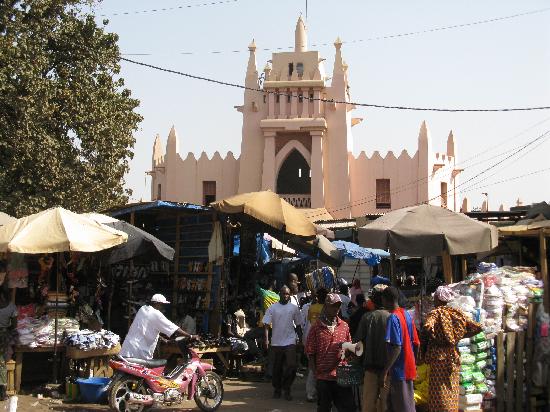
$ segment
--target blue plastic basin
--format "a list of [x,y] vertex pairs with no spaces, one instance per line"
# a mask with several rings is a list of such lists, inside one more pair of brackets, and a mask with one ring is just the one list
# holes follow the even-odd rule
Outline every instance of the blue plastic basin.
[[104,402],[107,398],[107,389],[111,379],[103,377],[94,377],[86,379],[77,379],[77,383],[79,384],[81,399],[84,403],[100,403]]

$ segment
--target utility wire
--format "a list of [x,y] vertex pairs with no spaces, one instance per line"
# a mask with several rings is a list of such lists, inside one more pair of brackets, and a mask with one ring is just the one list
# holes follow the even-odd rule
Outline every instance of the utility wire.
[[474,187],[461,190],[460,193],[464,193],[489,187],[508,182],[517,180],[534,175],[540,174],[543,173],[550,171],[550,168],[545,168],[521,175],[508,178],[504,179],[481,186]]
[[[218,1],[214,1],[202,3],[194,4],[183,5],[171,7],[166,7],[153,9],[118,12],[107,14],[102,14],[98,16],[102,17],[119,16],[124,16],[140,14],[162,12],[180,10],[191,8],[200,7],[219,5],[238,2],[240,0],[220,0]],[[147,55],[145,54],[141,54],[137,53],[140,55]]]
[[261,93],[298,99],[302,98],[311,101],[319,101],[329,103],[350,105],[354,106],[384,109],[404,110],[413,111],[448,112],[475,112],[479,113],[484,112],[507,112],[524,111],[549,110],[550,106],[519,107],[507,108],[468,108],[464,109],[456,108],[435,108],[377,104],[335,100],[322,98],[306,97],[297,93],[285,93],[251,87],[243,85],[219,80],[206,77],[182,72],[122,57],[119,59],[133,64],[154,69],[160,71],[178,75],[185,77],[208,82],[215,84],[247,90]]
[[[413,36],[474,26],[498,22],[525,16],[543,13],[550,11],[550,7],[510,15],[464,23],[445,26],[435,27],[423,30],[386,35],[375,36],[370,38],[350,40],[341,42],[344,44],[355,44]],[[236,49],[234,50],[196,51],[185,51],[178,53],[184,55],[207,54],[231,54],[248,52],[248,49]],[[258,49],[266,52],[273,51],[291,50],[295,46],[286,46],[288,47],[260,48]],[[321,47],[332,46],[331,42],[315,43],[310,45],[310,47]],[[239,0],[231,0],[227,1],[222,1],[211,3],[205,3],[197,6],[200,6],[237,1]],[[125,53],[122,55],[153,55],[153,53]],[[143,11],[119,13],[115,15],[143,13],[149,11]],[[168,11],[176,8],[165,8],[163,9],[155,9],[151,11]],[[194,4],[189,6],[180,6],[179,8],[194,7]]]
[[[405,206],[406,207],[416,206],[422,204],[426,204],[441,197],[446,194],[456,191],[460,187],[468,183],[491,170],[522,151],[543,139],[550,137],[550,130],[548,130],[520,147],[505,158],[493,164],[465,181],[444,193],[422,202]],[[373,197],[361,202],[351,202],[345,206],[327,209],[328,213],[334,212],[348,210],[352,207],[372,203],[376,201],[376,197]],[[393,195],[410,189],[406,188],[407,189],[392,192]],[[309,215],[310,218],[318,216],[322,216],[322,212],[318,214]],[[475,185],[485,180],[474,183]]]

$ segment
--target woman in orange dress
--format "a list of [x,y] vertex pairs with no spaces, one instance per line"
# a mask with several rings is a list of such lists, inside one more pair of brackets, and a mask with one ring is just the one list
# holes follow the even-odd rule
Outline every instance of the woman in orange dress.
[[446,306],[456,295],[448,286],[439,286],[434,295],[434,308],[428,315],[424,327],[424,332],[427,342],[426,363],[430,365],[429,386],[429,412],[458,412],[459,396],[459,384],[460,358],[457,347],[459,340],[476,335],[482,330],[481,325],[469,319],[462,311]]

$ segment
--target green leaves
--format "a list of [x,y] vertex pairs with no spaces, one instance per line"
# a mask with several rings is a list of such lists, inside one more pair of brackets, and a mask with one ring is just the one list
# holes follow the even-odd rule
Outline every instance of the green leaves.
[[118,36],[96,25],[94,18],[79,8],[91,2],[70,0],[29,0],[23,3],[16,1],[0,3],[0,210],[19,217],[53,206],[61,206],[79,212],[104,209],[127,202],[129,192],[124,189],[124,177],[128,170],[135,140],[133,134],[142,118],[136,111],[139,103],[124,86],[123,79],[117,76],[120,70],[119,59]]

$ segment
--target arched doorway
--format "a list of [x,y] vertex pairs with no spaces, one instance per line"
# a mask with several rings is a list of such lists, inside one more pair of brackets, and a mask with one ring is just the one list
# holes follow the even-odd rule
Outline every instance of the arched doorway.
[[276,190],[277,194],[311,194],[311,178],[310,167],[306,160],[298,150],[294,149],[289,154],[280,167],[277,179]]

